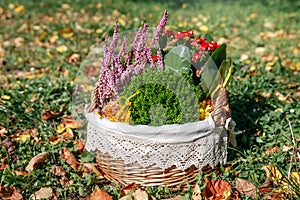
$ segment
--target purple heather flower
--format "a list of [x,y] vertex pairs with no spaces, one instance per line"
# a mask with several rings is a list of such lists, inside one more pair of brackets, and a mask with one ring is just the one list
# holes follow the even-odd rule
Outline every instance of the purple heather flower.
[[151,44],[152,47],[154,47],[157,43],[162,31],[165,26],[167,22],[168,14],[167,10],[165,10],[162,18],[155,32],[152,40],[150,44]]
[[164,70],[164,65],[163,58],[161,53],[161,49],[160,48],[157,50],[158,62],[157,60],[158,67],[160,70]]

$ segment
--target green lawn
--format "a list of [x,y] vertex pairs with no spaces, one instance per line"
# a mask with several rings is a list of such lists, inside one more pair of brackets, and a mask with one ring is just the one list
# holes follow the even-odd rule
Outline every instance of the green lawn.
[[[237,178],[249,180],[255,185],[258,199],[278,195],[287,196],[284,181],[297,193],[286,198],[300,198],[299,190],[300,181],[283,180],[299,171],[300,155],[299,151],[300,133],[300,75],[300,47],[299,15],[300,1],[276,0],[246,1],[205,1],[180,3],[152,1],[146,3],[138,0],[124,1],[78,1],[11,1],[5,0],[0,2],[0,159],[0,198],[4,187],[13,186],[27,199],[41,188],[51,187],[53,195],[60,199],[86,199],[95,188],[105,189],[115,200],[121,197],[120,186],[102,179],[95,173],[72,166],[63,157],[63,147],[69,149],[80,163],[90,163],[95,160],[89,153],[83,152],[79,141],[82,131],[73,127],[63,129],[61,134],[59,128],[66,126],[62,120],[64,115],[72,115],[72,91],[77,72],[93,46],[102,42],[106,35],[111,35],[116,20],[120,22],[120,32],[139,27],[143,19],[151,26],[156,26],[164,10],[168,8],[169,14],[168,28],[176,30],[192,29],[202,33],[209,33],[214,36],[214,40],[227,43],[227,55],[233,59],[233,79],[228,89],[233,118],[237,124],[237,129],[244,132],[237,137],[237,147],[229,147],[228,164],[220,169],[220,173],[209,175],[208,178],[222,180],[231,184],[233,192],[237,191],[236,184]],[[175,192],[162,188],[148,188],[147,191],[158,199],[165,199],[180,195],[182,199],[191,199],[192,189]],[[36,166],[30,174],[24,174],[26,167],[33,156],[43,152],[49,152],[46,161]],[[271,183],[266,187],[260,187],[265,184],[267,176],[263,167],[269,165],[276,166],[283,176],[282,180],[270,179]],[[61,166],[66,175],[58,175],[53,171],[53,166]],[[204,175],[199,181],[200,189],[204,190]],[[239,192],[240,199],[251,198]],[[59,139],[57,135],[66,134]]]

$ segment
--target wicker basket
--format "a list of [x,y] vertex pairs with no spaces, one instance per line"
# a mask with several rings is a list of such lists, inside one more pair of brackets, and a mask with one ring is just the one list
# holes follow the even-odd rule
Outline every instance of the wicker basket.
[[[102,173],[104,177],[111,181],[118,182],[124,185],[128,185],[134,183],[144,186],[160,186],[177,187],[179,186],[184,187],[188,181],[190,185],[194,183],[199,172],[208,173],[212,171],[215,166],[205,166],[201,168],[197,168],[194,164],[184,170],[174,165],[170,167],[163,169],[154,165],[143,167],[137,163],[124,163],[124,159],[113,157],[106,152],[102,152],[98,150],[96,152],[96,157],[98,168]],[[230,111],[228,101],[227,90],[224,88],[220,88],[212,101],[214,105],[214,109],[211,116],[216,126],[224,131],[226,135],[224,143],[224,137],[219,137],[216,142],[223,150],[222,159],[227,156],[227,132],[225,129],[226,120],[230,118]],[[88,110],[92,113],[97,106],[98,93],[98,88],[96,87],[92,95],[92,102]],[[102,128],[93,126],[92,128]],[[221,159],[217,157],[214,159]]]

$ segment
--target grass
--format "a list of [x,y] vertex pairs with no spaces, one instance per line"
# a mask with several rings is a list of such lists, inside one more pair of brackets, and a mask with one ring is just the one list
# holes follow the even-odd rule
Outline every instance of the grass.
[[[52,187],[59,199],[74,199],[88,196],[97,187],[104,189],[116,199],[120,197],[120,186],[100,179],[93,173],[84,173],[75,170],[61,157],[60,152],[63,147],[69,148],[79,160],[91,162],[95,160],[86,153],[82,156],[74,142],[80,139],[79,130],[73,130],[74,138],[53,145],[49,138],[57,136],[57,127],[61,122],[62,116],[48,120],[41,120],[42,114],[49,110],[67,115],[72,115],[72,91],[76,75],[84,58],[88,55],[91,46],[102,41],[107,34],[112,34],[114,22],[119,19],[122,31],[138,27],[144,18],[151,25],[156,25],[164,9],[169,9],[168,27],[176,30],[193,29],[202,32],[206,31],[212,34],[215,40],[227,41],[228,53],[234,62],[232,83],[229,87],[229,98],[233,118],[237,124],[237,129],[245,132],[237,138],[238,146],[229,148],[229,164],[221,169],[222,173],[211,177],[229,181],[233,186],[236,178],[246,179],[258,186],[264,185],[266,174],[262,167],[271,164],[287,174],[288,170],[295,172],[299,170],[299,154],[294,155],[292,147],[299,151],[300,132],[299,73],[299,20],[299,3],[285,0],[271,0],[230,2],[218,1],[193,3],[189,1],[183,4],[168,2],[150,1],[146,4],[141,1],[121,1],[117,3],[110,1],[60,1],[53,2],[48,0],[39,2],[31,1],[1,1],[0,6],[0,117],[0,128],[7,131],[0,139],[1,144],[6,137],[14,138],[27,131],[36,130],[37,132],[23,141],[13,140],[14,152],[8,152],[4,147],[0,149],[0,160],[6,159],[6,168],[0,171],[0,185],[5,186],[11,185],[22,191],[23,199],[28,199],[31,194],[43,187]],[[29,177],[16,175],[16,171],[24,171],[31,158],[42,152],[49,152],[47,161],[36,168]],[[148,188],[148,192],[157,198],[168,198],[178,194],[189,199],[191,195],[191,190],[174,193],[162,188]],[[62,186],[58,177],[51,172],[51,166],[62,166],[72,184],[68,187]],[[79,54],[79,62],[67,62],[71,54]],[[5,50],[5,56],[1,55],[1,50]],[[200,181],[199,184],[204,188],[204,183]],[[1,57],[5,60],[1,66]],[[242,200],[248,198],[241,195]],[[24,10],[19,6],[24,5]]]

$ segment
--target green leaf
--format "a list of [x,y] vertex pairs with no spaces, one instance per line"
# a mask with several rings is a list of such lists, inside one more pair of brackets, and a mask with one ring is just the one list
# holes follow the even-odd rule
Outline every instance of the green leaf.
[[91,153],[87,151],[84,151],[80,156],[80,160],[83,162],[93,162],[95,158],[95,156]]
[[[203,72],[201,76],[201,85],[205,92],[213,91],[217,85],[217,84],[221,84],[222,79],[218,75],[219,70],[221,70],[220,72],[223,77],[225,70],[226,64],[225,62],[226,58],[226,45],[222,44],[219,48],[215,50],[211,56],[207,61],[204,66]],[[218,80],[215,79],[220,79]]]
[[226,44],[223,44],[215,50],[211,56],[211,57],[214,61],[217,67],[219,68],[224,60],[226,60]]
[[165,59],[165,64],[166,68],[168,68],[179,73],[183,73],[184,72],[188,73],[190,71],[191,61],[191,56],[189,48],[183,45],[179,45],[174,47],[166,54]]
[[213,37],[209,34],[203,34],[203,37],[208,38],[204,41],[207,42],[213,41]]

